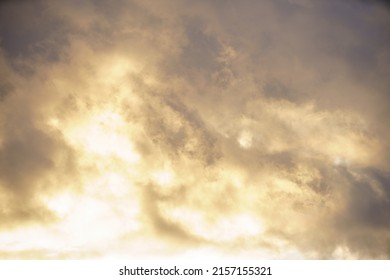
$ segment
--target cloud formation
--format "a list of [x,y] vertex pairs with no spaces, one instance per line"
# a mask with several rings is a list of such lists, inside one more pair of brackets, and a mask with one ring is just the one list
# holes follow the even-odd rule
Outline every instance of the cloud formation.
[[386,124],[389,118],[390,10],[383,2],[295,1],[108,1],[93,0],[80,3],[76,1],[9,1],[0,5],[0,258],[70,258],[175,257],[317,259],[388,259],[390,255],[390,135]]

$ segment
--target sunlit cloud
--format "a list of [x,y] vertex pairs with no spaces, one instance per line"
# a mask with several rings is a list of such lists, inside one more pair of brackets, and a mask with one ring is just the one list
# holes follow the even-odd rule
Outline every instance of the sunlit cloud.
[[86,1],[81,5],[66,1],[8,1],[0,5],[0,196],[0,259],[154,258],[225,259],[229,258],[290,259],[388,259],[390,250],[390,168],[388,119],[389,115],[389,8],[380,1],[367,2],[249,1]]

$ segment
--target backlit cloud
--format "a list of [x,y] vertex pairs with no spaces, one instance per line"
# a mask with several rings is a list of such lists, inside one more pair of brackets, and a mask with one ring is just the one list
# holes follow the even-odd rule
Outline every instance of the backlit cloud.
[[388,259],[390,252],[390,136],[387,122],[389,118],[390,13],[388,7],[380,1],[207,1],[90,1],[7,1],[0,8],[0,257],[17,259],[173,257],[317,259]]

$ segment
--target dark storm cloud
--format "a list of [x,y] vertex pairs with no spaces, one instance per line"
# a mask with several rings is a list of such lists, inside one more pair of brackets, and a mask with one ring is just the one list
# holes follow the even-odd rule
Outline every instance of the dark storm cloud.
[[387,174],[382,171],[374,169],[360,170],[354,174],[346,168],[340,168],[344,178],[349,181],[350,186],[346,194],[347,199],[346,220],[345,222],[370,228],[375,228],[388,230],[390,226],[390,181],[389,174]]
[[50,60],[58,60],[60,50],[59,46],[66,44],[66,25],[64,25],[60,18],[53,17],[49,12],[47,4],[42,1],[34,1],[33,3],[28,1],[10,1],[0,4],[0,33],[1,31],[0,42],[2,48],[8,55],[10,60],[20,58],[40,56]]
[[385,172],[371,168],[362,170],[349,170],[345,166],[339,169],[344,179],[348,181],[348,187],[342,192],[346,199],[346,209],[336,218],[335,222],[341,237],[351,251],[359,255],[363,258],[365,254],[369,256],[380,258],[388,258],[388,254],[390,250],[389,222],[390,218],[389,175]]

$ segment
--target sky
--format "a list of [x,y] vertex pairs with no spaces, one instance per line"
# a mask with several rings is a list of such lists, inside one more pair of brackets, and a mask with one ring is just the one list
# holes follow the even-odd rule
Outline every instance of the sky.
[[0,5],[0,259],[91,259],[156,258],[205,259],[390,259],[390,7],[382,1],[223,0],[207,1],[174,0],[60,1],[2,1]]

